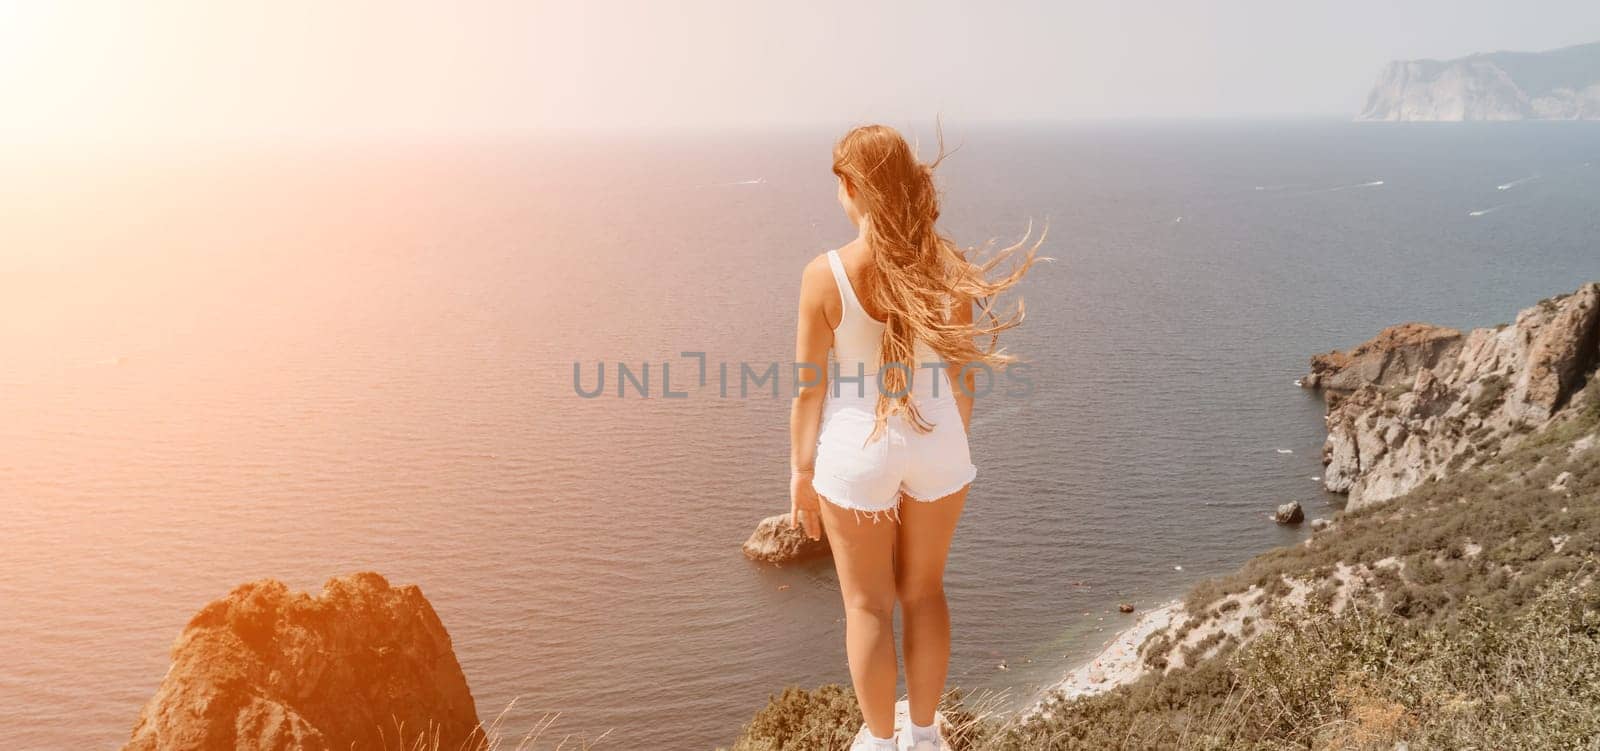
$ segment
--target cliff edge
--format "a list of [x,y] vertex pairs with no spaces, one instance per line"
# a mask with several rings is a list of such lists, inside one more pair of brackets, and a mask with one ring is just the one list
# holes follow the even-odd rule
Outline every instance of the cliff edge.
[[1351,350],[1317,355],[1302,385],[1323,390],[1328,402],[1324,484],[1329,491],[1347,493],[1351,510],[1395,498],[1429,481],[1476,466],[1514,446],[1552,421],[1600,363],[1600,283],[1589,283],[1572,293],[1545,300],[1521,312],[1512,324],[1463,332],[1416,323],[1392,327]]

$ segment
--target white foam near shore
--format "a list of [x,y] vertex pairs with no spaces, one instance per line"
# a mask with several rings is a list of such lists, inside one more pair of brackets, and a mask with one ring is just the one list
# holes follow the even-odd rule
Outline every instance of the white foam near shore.
[[1060,681],[1047,689],[1043,699],[1031,709],[1030,713],[1046,709],[1042,702],[1057,693],[1068,699],[1097,694],[1134,682],[1148,672],[1138,653],[1140,645],[1153,633],[1166,628],[1183,615],[1182,601],[1174,601],[1140,615],[1131,626],[1113,637],[1096,657],[1074,669]]

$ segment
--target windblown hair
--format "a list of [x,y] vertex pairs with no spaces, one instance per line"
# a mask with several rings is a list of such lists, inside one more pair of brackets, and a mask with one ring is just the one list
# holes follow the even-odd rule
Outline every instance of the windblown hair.
[[[994,252],[985,260],[968,260],[968,253],[938,231],[939,201],[932,174],[946,156],[941,132],[938,156],[928,164],[919,162],[912,148],[895,129],[881,125],[867,125],[850,130],[834,147],[833,170],[847,185],[866,226],[865,235],[874,259],[863,284],[870,306],[885,316],[886,326],[880,350],[881,389],[878,397],[874,438],[881,433],[890,415],[901,414],[921,433],[932,429],[910,399],[911,381],[919,364],[914,359],[918,341],[925,343],[949,365],[952,382],[964,366],[979,363],[993,367],[1016,360],[997,345],[999,333],[1021,324],[1025,310],[1020,298],[1009,312],[998,309],[997,297],[1019,282],[1036,260],[1044,234],[1030,245],[1031,227],[1018,243]],[[975,302],[979,308],[971,323],[952,321],[955,306]],[[1010,267],[990,280],[991,272],[1008,260],[1014,260]],[[985,336],[989,341],[981,348],[976,341]]]

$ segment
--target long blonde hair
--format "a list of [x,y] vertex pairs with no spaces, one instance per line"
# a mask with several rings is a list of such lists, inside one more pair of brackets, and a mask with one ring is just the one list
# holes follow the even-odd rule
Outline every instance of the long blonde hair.
[[[941,132],[938,155],[931,163],[919,163],[912,148],[897,131],[881,124],[853,128],[834,146],[832,171],[845,182],[866,227],[865,236],[875,258],[863,281],[871,306],[884,315],[886,325],[880,349],[880,388],[873,438],[880,434],[890,416],[901,412],[919,432],[932,430],[910,399],[910,381],[919,363],[914,362],[916,342],[924,342],[954,369],[973,364],[1000,366],[1016,360],[998,346],[998,334],[1023,322],[1025,310],[1020,298],[1009,312],[999,311],[996,297],[1018,283],[1036,260],[1044,234],[1030,245],[1031,226],[1021,241],[977,262],[935,227],[941,211],[932,173],[946,156]],[[971,324],[951,321],[955,305],[969,299],[977,303],[979,311]],[[1010,258],[1016,262],[991,282],[988,274]],[[974,339],[987,336],[988,344],[981,348]],[[950,372],[953,384],[959,373]]]

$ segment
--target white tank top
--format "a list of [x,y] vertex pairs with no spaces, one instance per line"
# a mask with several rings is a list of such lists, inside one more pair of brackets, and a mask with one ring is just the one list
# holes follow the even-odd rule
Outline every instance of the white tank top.
[[[881,343],[886,324],[873,318],[865,311],[856,295],[837,251],[830,250],[826,256],[839,290],[842,310],[840,322],[833,330],[833,353],[834,365],[830,363],[828,397],[839,399],[864,399],[875,403],[878,395],[877,375],[881,361]],[[951,374],[935,368],[944,362],[925,342],[917,341],[914,351],[916,359],[912,373],[912,395],[915,400],[951,398]],[[858,385],[853,379],[860,373],[864,381]]]

